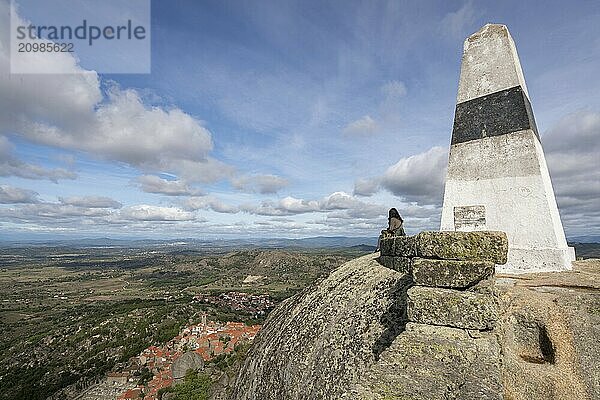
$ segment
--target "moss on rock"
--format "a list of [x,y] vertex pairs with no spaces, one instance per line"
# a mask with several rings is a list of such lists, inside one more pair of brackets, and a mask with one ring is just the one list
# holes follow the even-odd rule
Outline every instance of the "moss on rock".
[[457,288],[460,289],[467,288],[493,275],[495,267],[494,262],[480,261],[464,261],[442,260],[435,260],[419,258],[414,258],[412,265],[412,275],[414,283],[418,285],[437,287]]
[[416,237],[416,249],[419,257],[426,258],[453,260],[489,261],[498,264],[505,264],[507,260],[508,248],[508,241],[505,232],[482,231],[480,232],[421,232]]
[[449,289],[422,287],[424,286],[415,286],[408,290],[407,312],[409,321],[426,324],[478,330],[489,330],[493,328],[498,318],[498,305],[494,296],[490,294],[485,294],[468,291],[461,291]]

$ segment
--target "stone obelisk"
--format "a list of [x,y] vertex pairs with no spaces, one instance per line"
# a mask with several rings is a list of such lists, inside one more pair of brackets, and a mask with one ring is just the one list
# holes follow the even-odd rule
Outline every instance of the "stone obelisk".
[[525,272],[550,271],[571,269],[571,262],[575,257],[574,250],[567,245],[550,178],[514,41],[504,25],[488,24],[466,39],[464,46],[444,197],[441,231],[497,230],[506,232],[509,240],[508,263],[496,268],[501,272]]

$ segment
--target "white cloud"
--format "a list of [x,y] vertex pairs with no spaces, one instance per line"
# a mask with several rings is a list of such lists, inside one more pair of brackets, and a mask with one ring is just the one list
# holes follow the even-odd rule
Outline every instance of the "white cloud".
[[557,200],[567,232],[584,233],[597,232],[597,227],[600,222],[600,208],[598,201],[600,197],[600,164],[597,159],[600,152],[600,112],[582,111],[565,116],[552,128],[543,135],[542,141]]
[[[337,231],[344,235],[348,235],[348,232],[361,232],[369,234],[373,234],[387,226],[387,214],[389,207],[376,204],[367,204],[360,207],[346,210],[339,210],[327,213],[322,219],[312,221],[307,224],[321,225],[325,229],[331,231]],[[423,230],[437,229],[439,227],[441,211],[439,207],[427,207],[412,205],[401,204],[396,206],[405,220],[405,228],[408,234],[415,234]]]
[[283,188],[289,185],[289,182],[284,178],[270,174],[260,175],[245,176],[234,178],[232,178],[231,182],[234,187],[239,190],[250,193],[271,194],[276,193]]
[[446,14],[441,22],[441,29],[444,34],[448,35],[453,39],[464,39],[470,32],[469,31],[474,25],[479,15],[474,5],[472,0],[471,0],[464,3],[462,7],[456,11]]
[[184,196],[197,195],[202,194],[200,190],[191,188],[184,182],[180,180],[166,180],[154,175],[144,175],[137,178],[137,180],[142,191],[149,193],[162,194],[172,196]]
[[343,130],[344,135],[357,137],[360,136],[370,136],[377,132],[378,128],[378,125],[373,118],[372,119],[369,115],[365,115],[359,119],[352,122],[345,126]]
[[380,182],[378,178],[366,179],[368,178],[360,178],[355,181],[353,194],[368,197],[374,194],[379,191],[380,187]]
[[4,209],[0,209],[0,215],[7,219],[12,219],[30,222],[46,222],[53,224],[57,221],[69,221],[79,225],[82,221],[82,217],[101,217],[111,215],[114,211],[104,208],[87,208],[64,204],[56,203],[40,203],[38,204],[29,204],[19,207]]
[[269,216],[281,216],[299,214],[319,211],[319,205],[318,201],[312,201],[300,199],[289,196],[276,202],[270,201],[265,201],[258,205],[243,205],[239,208],[245,212],[258,215]]
[[89,208],[107,208],[118,209],[122,207],[121,203],[108,197],[100,196],[76,196],[66,198],[60,197],[59,200],[61,204],[74,206],[78,207]]
[[293,214],[310,212],[314,211],[318,211],[320,206],[318,202],[313,200],[306,200],[295,198],[291,196],[287,196],[279,201],[278,205],[279,209],[280,209]]
[[0,185],[0,204],[6,204],[29,203],[39,203],[38,193],[34,191],[10,186],[6,185]]
[[560,119],[555,126],[550,129],[542,137],[545,151],[549,153],[580,154],[587,154],[600,152],[600,112],[588,111],[582,111],[569,114]]
[[122,218],[130,220],[145,221],[190,221],[195,219],[195,215],[191,212],[188,212],[175,207],[164,207],[149,205],[136,205],[134,206],[129,206],[122,209],[119,215]]
[[103,103],[99,103],[91,118],[86,121],[70,121],[66,124],[58,117],[51,123],[44,123],[31,120],[24,121],[17,129],[20,134],[31,141],[57,147],[82,150],[103,158],[124,162],[144,170],[159,170],[164,168],[182,172],[185,166],[182,161],[189,163],[206,163],[209,153],[212,149],[212,141],[210,132],[191,116],[176,108],[166,110],[156,107],[151,108],[145,105],[136,91],[131,89],[124,90],[114,86],[108,90],[107,97]]
[[47,179],[56,183],[61,179],[76,179],[77,174],[63,168],[58,168],[48,169],[38,165],[27,163],[16,158],[12,153],[14,148],[7,138],[3,136],[0,136],[0,176],[15,176],[27,179]]
[[[17,78],[9,74],[8,30],[1,30],[0,35],[0,134],[9,132],[20,136],[32,142],[55,147],[85,151],[98,158],[123,162],[146,171],[169,171],[185,177],[189,181],[213,182],[233,174],[233,169],[210,157],[213,146],[211,133],[203,126],[202,122],[176,107],[152,107],[145,104],[137,91],[132,89],[122,89],[113,83],[108,85],[105,97],[102,93],[99,76],[94,72],[83,70],[72,55],[66,53],[52,60],[63,64],[64,75],[22,75]],[[52,175],[30,165],[29,171],[19,172],[25,165],[16,165],[15,159],[0,164],[0,170],[3,175],[14,175],[39,179],[47,175],[52,179],[72,178],[73,174],[61,169],[52,170]],[[3,0],[0,4],[1,19],[7,19],[9,4]]]
[[394,194],[409,202],[416,202],[421,205],[437,205],[441,204],[446,173],[448,157],[448,152],[446,148],[440,147],[434,147],[425,152],[404,158],[388,168],[381,178],[381,186]]
[[224,213],[233,214],[239,212],[238,207],[226,204],[221,201],[217,198],[213,196],[204,196],[200,197],[191,197],[187,199],[184,203],[184,207],[189,210],[197,210],[201,209],[210,210],[220,213]]
[[335,192],[319,200],[306,200],[288,196],[276,202],[272,201],[265,201],[258,205],[242,205],[239,210],[253,214],[267,216],[284,216],[311,213],[327,213],[331,215],[337,215],[341,218],[375,218],[386,214],[387,210],[384,206],[366,203],[344,192]]
[[420,205],[441,205],[448,162],[448,150],[442,147],[436,146],[422,153],[400,159],[397,163],[389,167],[381,177],[357,179],[354,185],[354,194],[361,196],[371,196],[381,189],[385,189],[409,203],[415,202]]
[[[0,37],[0,129],[15,130],[22,126],[25,121],[53,121],[60,119],[67,121],[74,120],[78,121],[90,116],[94,106],[101,101],[102,97],[97,73],[93,71],[83,71],[77,64],[77,60],[69,53],[61,53],[52,58],[45,57],[41,54],[30,53],[31,57],[39,56],[31,62],[55,62],[63,65],[58,69],[65,73],[58,75],[39,75],[33,74],[17,76],[9,74],[9,29],[1,29]],[[0,20],[3,26],[9,27],[10,1],[0,1]],[[27,25],[26,21],[20,20],[22,24]]]
[[366,205],[363,202],[348,194],[344,192],[334,192],[320,201],[319,206],[320,210],[343,210],[356,208]]
[[204,160],[193,160],[179,159],[167,160],[161,164],[161,170],[168,170],[179,171],[181,178],[188,182],[192,182],[211,183],[234,176],[235,170],[233,167],[211,157],[208,157]]
[[17,204],[11,207],[0,207],[0,220],[16,222],[29,226],[45,227],[50,230],[62,228],[72,230],[85,229],[96,226],[126,226],[134,230],[151,230],[165,224],[196,224],[206,222],[201,218],[197,217],[194,213],[175,207],[165,207],[142,204],[120,208],[122,204],[109,198],[96,196],[73,197],[67,199],[61,198],[59,203],[38,202],[37,193],[13,188],[6,190],[3,186],[0,195],[1,203],[22,203],[29,202],[33,204]]

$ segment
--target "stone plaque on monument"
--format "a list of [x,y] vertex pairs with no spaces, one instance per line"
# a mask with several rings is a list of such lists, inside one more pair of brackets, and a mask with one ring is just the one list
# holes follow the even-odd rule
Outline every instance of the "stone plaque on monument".
[[484,230],[486,229],[485,206],[481,205],[475,205],[471,206],[454,206],[454,226],[456,231],[471,231]]

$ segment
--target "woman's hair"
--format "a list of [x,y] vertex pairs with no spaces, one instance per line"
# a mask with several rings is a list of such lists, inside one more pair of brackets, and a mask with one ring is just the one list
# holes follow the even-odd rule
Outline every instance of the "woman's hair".
[[403,222],[403,220],[396,208],[392,208],[389,210],[388,221],[392,218],[396,218]]

